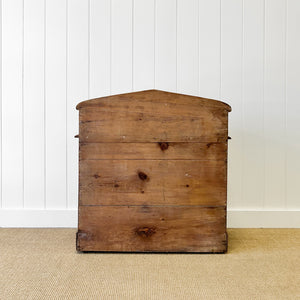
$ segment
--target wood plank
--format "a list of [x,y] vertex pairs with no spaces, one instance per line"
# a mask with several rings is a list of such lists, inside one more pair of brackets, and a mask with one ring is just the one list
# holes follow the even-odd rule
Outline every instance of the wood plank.
[[[105,113],[99,108],[85,108],[80,111],[80,130],[79,137],[81,142],[156,142],[160,141],[177,142],[225,142],[227,139],[227,111],[223,110],[217,114],[204,109],[200,111],[197,116],[191,117],[183,115],[177,109],[177,114],[167,116],[166,114],[157,112],[146,112],[141,108],[139,112],[129,110],[122,112],[111,110],[111,112],[106,111]],[[162,107],[165,105],[155,105],[155,107]]]
[[226,205],[226,162],[222,161],[173,160],[82,160],[80,164],[80,205],[176,205]]
[[210,160],[227,160],[227,143],[177,143],[171,142],[169,143],[80,143],[79,156],[80,160],[123,159],[178,159],[187,159]]
[[226,213],[224,207],[211,208],[193,207],[165,207],[161,208],[153,207],[135,207],[131,206],[125,207],[108,206],[104,207],[81,207],[79,209],[79,224],[77,238],[77,250],[82,251],[151,251],[155,252],[159,251],[170,252],[226,252],[227,248],[227,239],[225,226],[226,222]]
[[148,90],[130,93],[127,93],[92,99],[80,102],[76,107],[78,109],[89,107],[107,107],[118,106],[127,108],[135,105],[138,109],[152,105],[151,109],[155,109],[152,103],[163,103],[171,109],[173,107],[178,105],[182,109],[186,109],[191,111],[195,108],[199,109],[204,108],[219,108],[224,110],[231,111],[231,107],[227,103],[220,101],[206,98],[175,93],[158,90],[152,89],[154,90]]
[[94,117],[94,119],[88,119],[91,120],[97,120],[97,113],[110,112],[128,112],[157,114],[163,117],[176,116],[180,115],[181,116],[197,117],[208,114],[219,115],[226,115],[229,107],[221,102],[219,104],[216,100],[206,99],[193,99],[185,100],[185,98],[181,98],[172,97],[174,98],[164,97],[164,95],[151,97],[152,93],[150,93],[146,98],[137,95],[133,98],[112,98],[106,97],[85,101],[76,106],[85,113],[81,115],[88,114],[89,118]]

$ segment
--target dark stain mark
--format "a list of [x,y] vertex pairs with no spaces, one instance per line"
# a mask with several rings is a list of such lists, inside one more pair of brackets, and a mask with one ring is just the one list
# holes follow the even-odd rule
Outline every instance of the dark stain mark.
[[80,230],[78,230],[78,232],[76,234],[76,247],[77,251],[82,251],[84,250],[81,244],[79,243],[82,241],[88,241],[92,239],[92,235],[91,233]]
[[214,144],[219,144],[219,142],[211,142],[207,144],[207,148],[208,148]]
[[148,179],[148,178],[147,174],[143,173],[145,172],[139,171],[138,174],[139,178],[144,181]]
[[93,177],[97,179],[101,177],[100,175],[96,174],[94,174]]
[[158,143],[162,151],[164,151],[168,149],[169,145],[167,142],[160,142]]
[[144,193],[144,191],[141,191],[141,193]]
[[150,213],[151,211],[152,210],[148,207],[150,206],[144,205],[141,207],[141,212],[146,213]]
[[119,184],[114,184],[114,188],[115,186],[116,188],[119,187]]
[[138,120],[141,120],[139,121],[143,120],[143,118],[144,114],[143,113],[139,113],[139,117]]
[[84,239],[88,237],[88,236],[87,232],[81,231],[83,230],[78,230],[77,234],[77,238],[83,238]]
[[143,238],[147,238],[152,236],[152,235],[156,233],[156,229],[153,227],[139,227],[141,228],[136,228],[135,231],[137,235]]
[[232,139],[229,135],[227,139],[228,140]]
[[78,134],[73,137],[75,138],[79,138],[79,135]]
[[187,187],[189,187],[188,183],[186,186]]
[[162,218],[159,220],[163,221],[166,219]]

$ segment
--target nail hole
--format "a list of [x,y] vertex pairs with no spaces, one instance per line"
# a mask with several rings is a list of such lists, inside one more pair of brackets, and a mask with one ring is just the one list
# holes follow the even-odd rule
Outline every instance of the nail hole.
[[187,187],[189,187],[188,183],[186,186]]

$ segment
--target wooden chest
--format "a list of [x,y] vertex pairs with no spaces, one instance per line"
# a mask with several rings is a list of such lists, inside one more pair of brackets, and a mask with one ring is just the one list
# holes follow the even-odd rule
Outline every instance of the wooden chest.
[[79,133],[79,210],[77,240],[77,251],[177,252],[198,252],[221,253],[227,251],[226,216],[227,186],[227,161],[228,113],[231,109],[229,105],[219,101],[155,90],[144,91],[100,98],[82,102],[78,104],[80,126]]

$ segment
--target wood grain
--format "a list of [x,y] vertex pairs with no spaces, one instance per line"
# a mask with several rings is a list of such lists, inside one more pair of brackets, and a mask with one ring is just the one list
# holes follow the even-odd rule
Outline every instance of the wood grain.
[[80,205],[226,205],[226,162],[222,161],[173,160],[83,160],[80,164],[80,192],[79,201]]
[[96,207],[81,206],[79,210],[79,226],[77,236],[77,250],[82,251],[114,251],[173,252],[226,252],[227,248],[226,221],[226,212],[225,207],[212,207],[208,208],[198,207],[153,207],[149,206],[139,207],[129,206],[120,207],[116,206]]
[[152,160],[156,159],[165,160],[188,159],[199,160],[221,160],[225,161],[227,158],[227,143],[181,143],[171,142],[167,143],[164,142],[160,143],[80,143],[79,148],[79,156],[80,160],[96,160],[115,159],[148,159]]
[[219,108],[227,110],[229,112],[231,111],[231,107],[227,104],[221,101],[199,97],[169,92],[157,90],[147,90],[145,91],[135,92],[109,96],[105,97],[97,98],[81,102],[76,106],[76,109],[81,110],[79,109],[90,107],[105,107],[111,105],[111,104],[116,105],[120,102],[128,103],[135,102],[139,103],[143,105],[148,102],[156,103],[160,101],[171,104],[180,104],[185,105],[187,109],[196,106],[204,108],[202,109],[213,108]]
[[201,252],[225,252],[227,248],[226,221],[227,183],[227,163],[228,113],[232,108],[223,102],[155,90],[145,91],[99,98],[83,102],[78,105],[80,126],[79,136],[79,221],[77,239],[77,250],[84,251]]
[[153,106],[158,108],[158,112],[145,112],[142,108],[139,112],[129,108],[125,111],[119,111],[116,109],[113,111],[104,111],[99,108],[85,108],[80,111],[80,127],[79,136],[80,142],[208,142],[223,142],[227,141],[228,133],[226,125],[227,123],[227,113],[225,110],[218,113],[203,110],[201,114],[196,115],[193,117],[185,115],[178,109],[176,114],[164,114],[159,111],[160,104]]

